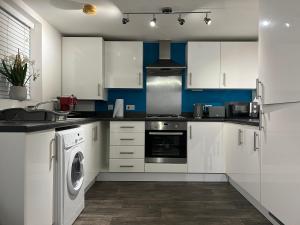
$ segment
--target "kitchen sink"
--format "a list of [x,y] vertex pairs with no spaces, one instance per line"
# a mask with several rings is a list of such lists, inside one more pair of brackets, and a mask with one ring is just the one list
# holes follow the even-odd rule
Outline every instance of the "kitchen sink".
[[69,113],[69,112],[54,111],[41,109],[37,109],[31,110],[33,109],[17,108],[9,108],[11,109],[7,109],[0,111],[0,118],[1,120],[10,121],[29,121],[33,122],[34,121],[38,122],[47,121],[51,122],[60,121],[64,121],[66,120]]

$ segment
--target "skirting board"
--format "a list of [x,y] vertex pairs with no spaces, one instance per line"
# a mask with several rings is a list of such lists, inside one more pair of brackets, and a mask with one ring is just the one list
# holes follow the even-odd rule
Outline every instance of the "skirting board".
[[246,198],[255,208],[259,211],[274,225],[281,225],[278,223],[269,215],[268,210],[263,207],[260,202],[259,202],[250,195],[242,188],[231,179],[229,177],[229,180],[230,184]]
[[101,173],[97,176],[96,181],[153,181],[186,182],[228,182],[228,177],[224,174],[193,174],[171,173]]

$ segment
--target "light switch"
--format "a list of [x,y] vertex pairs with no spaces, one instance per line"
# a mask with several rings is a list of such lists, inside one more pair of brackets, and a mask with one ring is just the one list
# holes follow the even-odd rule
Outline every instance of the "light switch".
[[135,110],[135,105],[126,105],[126,110],[131,111]]
[[109,106],[108,104],[108,110],[111,111],[112,111],[114,107],[111,103]]

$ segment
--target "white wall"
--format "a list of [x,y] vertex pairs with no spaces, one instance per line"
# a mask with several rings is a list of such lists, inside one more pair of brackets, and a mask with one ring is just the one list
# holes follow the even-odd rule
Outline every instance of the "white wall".
[[47,100],[52,99],[56,97],[61,95],[61,43],[62,37],[60,33],[32,9],[21,0],[0,0],[10,5],[19,12],[33,22],[35,26],[32,32],[32,57],[36,62],[36,68],[39,69],[41,75],[38,80],[32,83],[32,99],[29,101],[23,101],[23,102],[12,100],[8,100],[0,99],[0,110],[5,108],[16,107],[23,107],[28,105],[32,105],[38,102]]

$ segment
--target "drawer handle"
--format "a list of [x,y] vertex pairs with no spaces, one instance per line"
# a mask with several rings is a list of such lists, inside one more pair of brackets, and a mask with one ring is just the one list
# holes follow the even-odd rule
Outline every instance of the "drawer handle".
[[134,152],[120,152],[120,154],[134,154]]
[[132,126],[122,126],[119,128],[124,129],[132,129],[136,127]]
[[133,168],[135,166],[131,165],[120,165],[120,168]]
[[135,139],[133,138],[120,138],[121,141],[133,141]]

